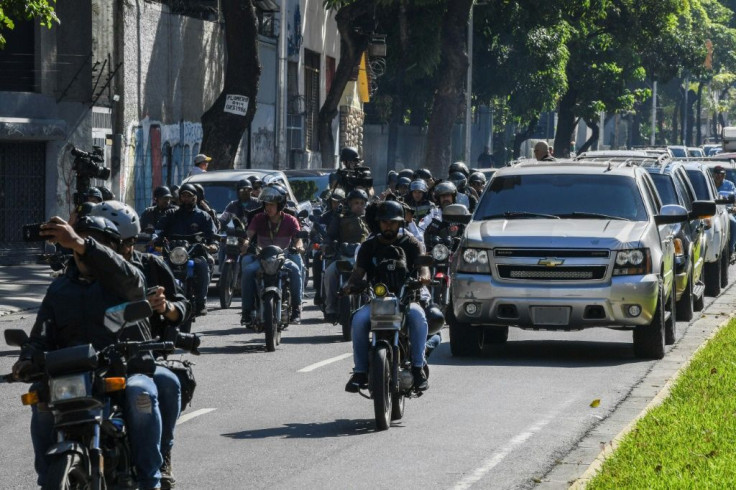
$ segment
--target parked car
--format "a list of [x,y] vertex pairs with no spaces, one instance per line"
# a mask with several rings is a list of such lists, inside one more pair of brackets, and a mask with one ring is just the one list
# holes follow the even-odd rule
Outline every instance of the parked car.
[[319,200],[321,195],[329,186],[329,175],[337,170],[335,169],[327,169],[324,168],[320,169],[283,170],[290,184],[298,202],[310,201],[315,202]]
[[679,145],[668,145],[667,148],[673,158],[687,158],[688,154],[687,147]]
[[703,271],[707,246],[707,240],[705,228],[706,220],[716,214],[716,204],[712,201],[699,201],[684,167],[681,162],[672,162],[661,164],[646,162],[641,165],[649,172],[654,182],[663,205],[679,204],[689,211],[689,220],[681,224],[675,238],[675,275],[677,306],[677,320],[689,321],[693,318],[694,312],[702,310],[704,303]]
[[477,354],[485,344],[506,342],[509,327],[571,331],[599,327],[633,330],[634,354],[643,358],[662,358],[666,343],[674,343],[676,331],[675,310],[675,236],[678,224],[688,220],[688,210],[678,205],[663,206],[649,173],[637,165],[565,160],[552,162],[522,162],[513,167],[499,169],[494,175],[465,231],[453,263],[451,305],[448,311],[451,351],[456,356]]
[[690,158],[701,158],[705,157],[705,153],[703,149],[699,147],[687,147],[687,156]]
[[706,236],[707,246],[704,270],[705,294],[709,296],[716,296],[720,294],[722,288],[728,284],[728,273],[730,254],[728,250],[729,244],[730,223],[726,206],[730,204],[729,200],[720,197],[707,165],[700,162],[684,162],[683,165],[696,193],[697,199],[705,201],[714,201],[717,205],[716,214],[710,219],[706,221]]

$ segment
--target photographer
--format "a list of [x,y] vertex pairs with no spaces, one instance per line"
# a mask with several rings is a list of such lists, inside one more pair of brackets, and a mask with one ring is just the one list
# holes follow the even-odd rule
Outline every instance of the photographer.
[[[190,304],[177,286],[172,272],[161,258],[152,254],[137,252],[134,248],[137,236],[140,232],[140,221],[135,211],[129,206],[117,201],[107,201],[96,206],[89,212],[89,216],[98,216],[109,219],[117,226],[121,236],[120,254],[144,274],[148,288],[147,298],[154,312],[151,318],[151,332],[154,337],[174,342],[176,346],[198,354],[199,338],[190,334],[180,334],[178,327],[191,313]],[[174,439],[174,429],[181,410],[181,385],[177,376],[165,367],[157,364],[153,377],[159,393],[159,404],[161,412],[161,452],[163,459],[161,470],[161,488],[172,488],[175,483],[172,473],[171,455]]]
[[364,189],[370,197],[374,195],[373,185],[373,181],[370,168],[361,165],[362,161],[356,148],[352,147],[343,147],[340,152],[340,163],[345,166],[340,168],[334,173],[337,186],[341,188],[347,193],[358,187]]

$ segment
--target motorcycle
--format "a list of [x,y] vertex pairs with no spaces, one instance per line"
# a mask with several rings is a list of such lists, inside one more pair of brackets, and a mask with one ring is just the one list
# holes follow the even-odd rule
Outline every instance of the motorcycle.
[[[384,283],[377,283],[372,287],[362,284],[352,292],[360,292],[362,286],[367,288],[370,299],[370,313],[371,335],[369,353],[368,384],[368,395],[361,390],[360,394],[364,397],[373,400],[377,430],[389,429],[391,421],[403,419],[406,398],[421,397],[422,392],[414,390],[414,380],[411,371],[411,350],[407,320],[407,314],[410,302],[420,302],[421,281],[410,276],[403,284],[398,295],[392,294]],[[416,267],[431,266],[433,262],[432,256],[423,255],[416,259]],[[430,334],[436,333],[441,326],[433,325]]]
[[227,227],[220,243],[225,251],[223,263],[219,264],[220,270],[220,275],[217,284],[221,308],[226,309],[230,307],[233,295],[239,292],[240,288],[240,276],[241,272],[240,261],[241,256],[240,251],[246,236],[246,231],[243,227],[236,224],[235,227]]
[[337,260],[336,266],[338,271],[338,278],[337,321],[342,327],[342,336],[345,341],[352,341],[352,330],[351,325],[352,313],[361,307],[364,303],[362,294],[351,294],[347,295],[342,293],[343,288],[349,279],[353,269],[355,257],[355,253],[360,243],[341,243],[338,248],[341,259]]
[[[123,401],[121,396],[126,386],[126,358],[140,351],[174,352],[174,342],[147,341],[137,342],[119,340],[98,352],[89,344],[65,348],[39,355],[43,359],[34,359],[34,364],[43,370],[18,381],[11,375],[4,376],[6,381],[38,382],[39,390],[32,390],[21,397],[24,405],[47,404],[55,418],[54,435],[55,444],[48,449],[49,464],[45,489],[74,488],[88,488],[98,490],[109,488],[133,489],[137,488],[130,443],[122,411]],[[106,311],[105,325],[111,332],[120,332],[126,324],[144,319],[151,315],[152,311],[147,301],[121,304]],[[5,340],[9,345],[21,346],[29,340],[24,330],[5,330]]]
[[[197,305],[194,278],[194,259],[200,257],[204,258],[208,261],[211,272],[212,260],[201,240],[203,236],[199,233],[194,235],[173,235],[167,239],[163,239],[161,246],[161,252],[165,261],[172,271],[187,299],[193,305]],[[190,318],[182,322],[180,330],[187,333],[191,332],[191,325],[196,315],[192,314]]]
[[291,302],[288,271],[283,268],[286,258],[284,250],[274,244],[263,248],[257,256],[261,266],[256,276],[256,286],[254,307],[256,312],[252,317],[251,327],[257,332],[264,332],[267,352],[273,352],[281,339],[281,332],[289,325]]

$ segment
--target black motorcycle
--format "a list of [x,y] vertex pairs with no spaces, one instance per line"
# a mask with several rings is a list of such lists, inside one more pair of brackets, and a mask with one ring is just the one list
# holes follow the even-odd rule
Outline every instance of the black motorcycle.
[[[410,303],[419,303],[422,282],[410,276],[403,284],[398,295],[392,294],[384,283],[378,283],[371,287],[366,284],[370,297],[370,314],[371,332],[368,377],[368,394],[360,392],[362,396],[373,400],[377,430],[389,429],[391,421],[403,418],[406,398],[419,397],[423,393],[414,389],[414,380],[411,371],[411,348],[407,320],[407,314]],[[420,256],[416,262],[416,267],[431,266],[434,260],[429,256]],[[361,288],[357,287],[353,292],[359,292]],[[430,335],[436,333],[436,331],[430,330]]]
[[[136,469],[132,464],[131,448],[122,411],[123,403],[122,395],[126,385],[126,359],[141,351],[174,352],[174,342],[147,341],[133,342],[120,340],[98,352],[89,344],[70,347],[50,352],[33,361],[39,371],[20,382],[39,382],[40,389],[21,396],[24,405],[47,404],[55,419],[54,436],[55,444],[46,452],[50,459],[45,489],[86,488],[100,490],[107,488],[136,489]],[[106,311],[105,327],[114,332],[120,332],[127,324],[147,318],[153,313],[147,301],[126,303]],[[5,340],[9,345],[23,346],[29,338],[23,330],[5,330]],[[10,375],[5,375],[6,382],[18,381]]]
[[[194,259],[200,257],[206,259],[211,273],[213,260],[202,241],[202,233],[191,235],[172,235],[160,242],[161,253],[165,261],[172,271],[187,299],[193,305],[197,305],[194,276]],[[192,314],[189,318],[182,322],[180,330],[187,333],[191,331],[191,325],[196,315]],[[206,278],[208,284],[210,278]]]
[[233,295],[239,292],[240,286],[241,264],[240,266],[241,254],[240,252],[246,236],[246,230],[241,226],[236,225],[234,228],[226,228],[220,246],[224,247],[225,253],[223,263],[219,265],[220,275],[217,284],[221,308],[226,309],[230,307]]
[[339,258],[336,265],[338,272],[338,278],[337,319],[342,328],[342,336],[345,341],[352,341],[352,336],[351,321],[353,312],[360,308],[365,302],[362,294],[342,294],[343,288],[347,283],[353,270],[355,253],[360,243],[342,243],[337,247]]

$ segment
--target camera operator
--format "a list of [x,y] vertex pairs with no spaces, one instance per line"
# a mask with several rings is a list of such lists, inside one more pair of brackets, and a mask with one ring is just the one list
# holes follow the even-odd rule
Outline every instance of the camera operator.
[[[121,237],[120,254],[144,274],[148,288],[147,299],[151,305],[154,313],[150,319],[152,335],[163,340],[173,341],[177,347],[182,348],[198,355],[199,338],[192,334],[180,334],[178,327],[191,313],[190,304],[177,286],[172,272],[163,260],[158,256],[133,250],[137,236],[140,232],[140,221],[137,214],[129,205],[116,201],[107,201],[92,208],[88,215],[107,218],[117,226]],[[181,385],[178,378],[166,367],[157,364],[153,378],[159,392],[159,404],[161,412],[161,452],[163,459],[161,470],[161,488],[172,488],[175,483],[172,473],[171,455],[174,439],[174,429],[181,410]]]
[[[71,150],[71,155],[75,157],[72,167],[76,174],[76,191],[74,195],[74,204],[78,206],[87,201],[90,189],[90,179],[94,178],[96,179],[107,180],[110,176],[110,169],[102,166],[98,165],[104,163],[104,151],[99,147],[95,146],[93,152],[89,153],[74,147]],[[99,197],[102,202],[104,195],[100,192]]]
[[340,152],[340,163],[345,166],[338,169],[334,174],[335,185],[343,189],[347,193],[358,187],[364,189],[371,198],[374,194],[373,185],[373,181],[370,168],[361,165],[362,161],[356,148],[352,147],[343,147]]
[[[159,237],[164,238],[169,238],[174,235],[191,236],[202,232],[206,251],[210,253],[216,253],[218,249],[218,243],[217,228],[211,216],[197,207],[197,189],[191,184],[187,183],[182,185],[179,191],[180,207],[176,210],[165,215],[156,226],[156,230],[160,230]],[[209,284],[211,277],[211,264],[215,263],[210,255],[206,257],[194,257],[194,275],[195,295],[197,304],[193,305],[196,315],[207,315],[206,299]]]

